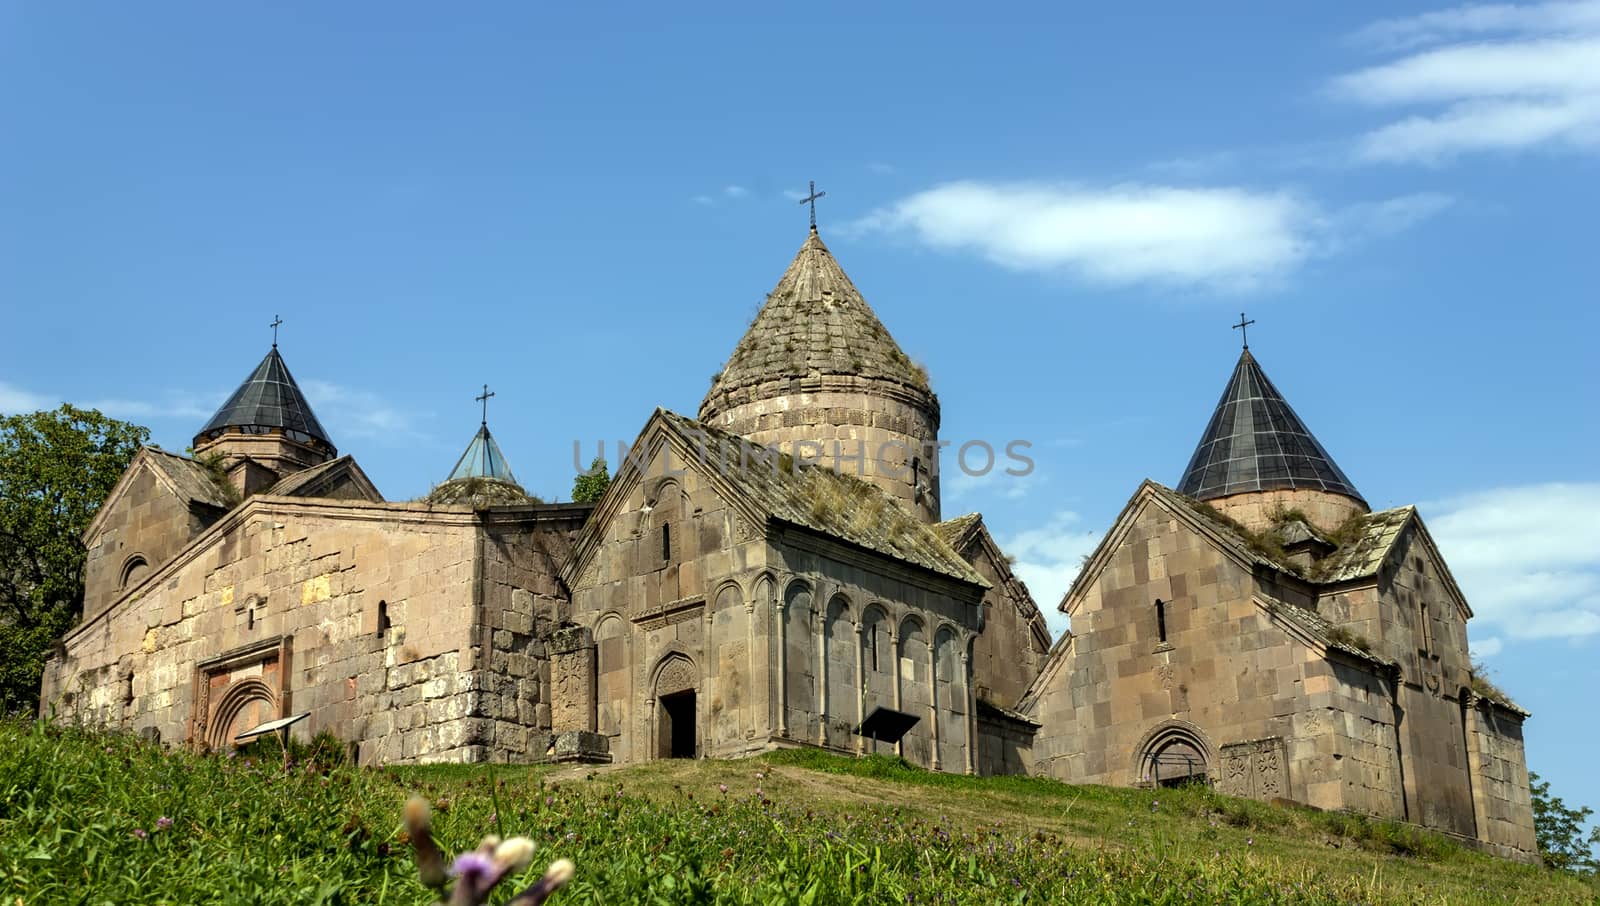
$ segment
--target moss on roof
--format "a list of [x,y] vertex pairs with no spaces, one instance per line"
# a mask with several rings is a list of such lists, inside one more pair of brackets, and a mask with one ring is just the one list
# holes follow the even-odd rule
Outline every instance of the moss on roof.
[[931,394],[926,370],[909,358],[900,348],[815,232],[811,233],[713,382],[700,410],[702,418],[719,409],[722,396],[752,386],[819,375],[844,375],[889,381]]
[[859,478],[816,465],[795,465],[791,458],[774,456],[771,450],[740,437],[666,410],[657,410],[665,423],[698,457],[703,451],[711,470],[754,507],[774,518],[985,588],[989,585],[934,529],[913,516],[883,489]]

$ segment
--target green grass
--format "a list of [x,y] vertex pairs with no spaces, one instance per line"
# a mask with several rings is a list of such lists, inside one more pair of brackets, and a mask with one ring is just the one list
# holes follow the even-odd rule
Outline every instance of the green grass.
[[1446,839],[1401,825],[1221,797],[1205,789],[1148,791],[1072,786],[1036,778],[977,778],[929,773],[892,758],[847,759],[808,750],[778,752],[747,761],[660,762],[617,770],[500,765],[407,767],[376,771],[341,766],[283,769],[278,759],[204,757],[161,750],[132,738],[0,721],[0,903],[373,903],[428,904],[400,832],[401,804],[414,791],[435,801],[435,834],[448,853],[471,848],[484,833],[527,834],[540,846],[525,884],[557,857],[575,860],[578,875],[552,903],[1386,903],[1567,903],[1596,901],[1596,889],[1575,878],[1470,852]]

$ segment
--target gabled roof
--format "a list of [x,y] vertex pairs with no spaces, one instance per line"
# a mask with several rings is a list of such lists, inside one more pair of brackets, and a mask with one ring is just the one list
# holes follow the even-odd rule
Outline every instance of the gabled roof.
[[303,440],[309,438],[333,447],[328,435],[319,422],[274,345],[266,356],[196,436],[196,445],[211,435],[224,429],[278,429],[291,438]]
[[265,493],[275,496],[306,497],[323,497],[343,479],[358,490],[360,499],[376,503],[384,502],[382,496],[350,455],[346,455],[291,474],[269,488]]
[[187,506],[201,506],[225,512],[233,505],[207,469],[190,458],[148,446],[138,451],[81,536],[86,543],[90,542],[97,532],[102,521],[106,518],[137,475],[147,469],[160,484]]
[[733,391],[766,383],[826,375],[844,375],[888,381],[931,394],[926,373],[902,351],[814,230],[809,236],[736,347],[700,407],[701,419],[716,411],[719,398]]
[[[869,482],[816,465],[795,465],[787,455],[774,458],[771,450],[739,437],[663,409],[658,408],[634,444],[636,450],[651,442],[657,425],[674,445],[676,458],[685,468],[696,468],[733,505],[759,524],[773,520],[798,527],[983,588],[990,585],[931,528],[910,514],[891,495]],[[586,537],[603,533],[620,495],[626,495],[640,479],[638,459],[630,452],[584,530]],[[575,555],[563,570],[569,581],[574,580],[593,548],[580,538]]]
[[1011,562],[987,529],[981,514],[975,512],[966,514],[932,525],[932,530],[956,552],[976,567],[978,557],[988,557],[999,581],[1018,612],[1045,648],[1051,644],[1048,627],[1041,611],[1026,585],[1011,569]]
[[1243,492],[1279,489],[1311,489],[1340,494],[1365,503],[1363,498],[1267,377],[1247,348],[1243,353],[1178,486],[1178,491],[1202,501]]
[[982,520],[981,514],[974,512],[951,518],[932,525],[932,529],[948,544],[954,549],[959,551],[963,542],[968,534],[981,524]]
[[517,482],[502,451],[484,422],[472,439],[446,481],[473,478],[486,478],[513,484]]

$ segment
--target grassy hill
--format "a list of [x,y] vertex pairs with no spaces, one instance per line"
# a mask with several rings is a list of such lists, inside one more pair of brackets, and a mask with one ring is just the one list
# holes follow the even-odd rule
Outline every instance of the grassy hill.
[[422,904],[429,902],[400,833],[400,807],[413,791],[436,801],[435,833],[448,853],[469,849],[486,833],[530,835],[540,847],[527,881],[554,858],[574,859],[578,875],[551,903],[1450,903],[1596,903],[1597,888],[1575,878],[1479,855],[1441,837],[1394,824],[1235,800],[1198,790],[1152,792],[1072,786],[1036,779],[932,775],[891,759],[851,760],[803,750],[743,761],[665,762],[625,769],[441,766],[373,771],[173,753],[126,738],[0,721],[0,903],[355,903]]

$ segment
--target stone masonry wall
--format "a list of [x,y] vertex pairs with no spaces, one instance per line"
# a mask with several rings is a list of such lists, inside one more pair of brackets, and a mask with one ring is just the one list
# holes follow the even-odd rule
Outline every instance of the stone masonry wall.
[[913,393],[899,384],[847,376],[825,376],[818,378],[771,383],[741,390],[700,415],[707,423],[763,445],[776,445],[783,452],[861,477],[884,488],[911,512],[930,524],[940,520],[937,434],[939,422],[938,404],[931,394]]
[[[1355,798],[1347,793],[1351,738],[1382,737],[1359,719],[1379,715],[1375,705],[1362,712],[1352,676],[1342,674],[1314,648],[1290,637],[1263,605],[1255,578],[1175,515],[1148,501],[1072,612],[1075,636],[1062,668],[1053,670],[1028,715],[1042,724],[1033,748],[1036,770],[1068,781],[1131,785],[1142,781],[1146,760],[1163,739],[1182,737],[1196,741],[1214,778],[1222,767],[1220,756],[1235,745],[1276,739],[1282,762],[1278,795],[1326,807],[1342,807]],[[1264,786],[1245,778],[1241,788],[1260,789]],[[1160,622],[1164,615],[1167,637],[1160,640]],[[1289,591],[1274,587],[1274,598]],[[1382,759],[1364,751],[1362,759]]]
[[473,619],[480,562],[478,517],[464,508],[431,508],[415,504],[344,503],[257,497],[236,510],[177,558],[104,613],[75,629],[65,640],[65,654],[48,664],[42,710],[97,725],[158,734],[166,743],[212,743],[246,727],[223,727],[232,693],[206,677],[253,662],[277,666],[283,685],[259,684],[252,692],[280,714],[311,713],[293,732],[304,739],[324,729],[352,744],[361,763],[484,760],[496,741],[495,719],[484,714],[484,678]]
[[134,555],[142,557],[150,567],[141,574],[160,567],[210,524],[154,477],[149,466],[141,466],[114,507],[105,513],[95,537],[89,540],[84,570],[85,586],[84,614],[88,617],[98,614],[126,591],[121,584],[124,567]]
[[1258,530],[1271,526],[1273,515],[1281,511],[1298,510],[1305,514],[1313,526],[1325,532],[1334,530],[1350,517],[1369,512],[1365,505],[1351,498],[1318,490],[1300,489],[1279,489],[1267,491],[1256,491],[1211,499],[1206,502],[1222,513],[1249,528]]

